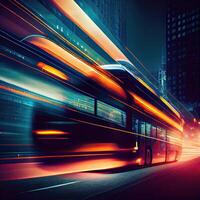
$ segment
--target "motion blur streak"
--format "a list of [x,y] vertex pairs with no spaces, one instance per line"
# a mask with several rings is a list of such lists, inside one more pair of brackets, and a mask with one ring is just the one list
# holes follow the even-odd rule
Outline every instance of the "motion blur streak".
[[60,78],[64,80],[68,80],[70,78],[66,77],[68,76],[66,75],[60,71],[51,66],[48,65],[42,62],[38,62],[37,65],[39,67],[43,70]]
[[82,146],[74,151],[77,152],[91,152],[102,151],[100,152],[107,151],[118,151],[120,150],[116,144],[112,143],[93,143],[95,144],[90,144]]
[[[160,97],[161,101],[167,106],[168,106],[169,109],[179,118],[181,118],[179,113],[162,97]],[[136,77],[138,81],[150,91],[157,96],[156,92],[148,85],[141,79],[138,77]]]
[[160,96],[161,101],[164,103],[166,104],[164,105],[166,105],[176,114],[178,118],[181,118],[180,114],[176,111],[173,107],[167,100]]
[[180,161],[185,161],[193,159],[199,157],[200,153],[200,144],[192,141],[189,139],[185,139],[183,143],[183,147],[182,154]]
[[117,60],[123,59],[128,61],[127,57],[120,51],[120,49],[115,46],[115,45],[104,33],[86,14],[77,4],[74,0],[68,0],[64,2],[61,0],[52,0],[52,1],[57,8],[67,17],[83,30],[88,36],[92,39],[103,49],[114,59]]
[[0,84],[0,89],[8,91],[12,93],[13,93],[23,96],[33,99],[47,103],[52,104],[56,106],[61,106],[61,105],[54,102],[48,100],[44,98],[42,98],[32,94],[30,94],[26,92],[18,90],[8,87],[1,85]]
[[33,132],[37,133],[35,134],[42,135],[59,135],[68,134],[68,133],[63,131],[57,130],[37,130]]
[[[67,17],[72,21],[80,28],[92,39],[109,55],[115,60],[117,61],[122,60],[126,61],[132,64],[129,60],[117,46],[106,36],[103,32],[87,15],[76,3],[74,0],[67,0],[69,1],[63,3],[63,1],[61,0],[52,0],[52,1],[57,8]],[[142,84],[149,90],[156,95],[155,91],[142,80],[139,78],[137,78],[140,83]]]
[[127,162],[112,158],[103,158],[101,159],[95,159],[79,161],[75,161],[66,163],[61,163],[53,165],[49,165],[44,163],[38,162],[24,163],[4,164],[0,165],[0,170],[1,174],[0,181],[5,180],[15,180],[32,178],[41,177],[51,176],[55,175],[68,174],[79,172],[93,171],[98,170],[111,169],[113,168],[126,166]]
[[41,159],[50,159],[65,158],[69,158],[82,157],[103,156],[107,155],[110,156],[113,154],[109,153],[100,153],[88,154],[84,154],[80,152],[82,154],[68,155],[46,155],[42,156],[44,155],[34,156],[24,156],[10,157],[0,158],[0,161],[13,160],[13,161],[16,160],[26,160]]
[[[0,2],[0,6],[2,6],[6,11],[4,13],[0,13],[2,14],[1,18],[1,22],[0,26],[3,26],[4,29],[9,30],[9,32],[16,32],[20,35],[22,32],[24,35],[24,37],[31,33],[29,31],[33,29],[35,33],[45,35],[44,33],[35,26],[29,22],[27,20],[16,13],[1,3]],[[22,24],[14,23],[7,17],[3,15],[5,15],[5,13],[9,13],[11,16],[14,15],[15,20],[19,22],[22,21],[26,23],[27,25],[25,30],[25,28],[20,26]]]
[[148,85],[141,79],[138,77],[135,78],[145,87],[150,91],[157,96],[156,92]]
[[175,144],[181,146],[183,144],[183,140],[176,137],[175,137],[168,135],[167,134],[167,138],[170,143]]
[[182,132],[183,131],[183,127],[174,121],[169,117],[161,111],[151,104],[144,100],[140,97],[137,95],[133,93],[130,94],[133,96],[133,97],[136,103],[137,104],[142,107],[145,111],[149,112],[155,116],[163,120],[169,124],[176,128],[180,131]]
[[[16,70],[12,69],[9,68],[9,65],[2,65],[0,77],[0,80],[6,83],[12,84],[12,85],[22,89],[25,90],[29,91],[35,94],[41,95],[41,96],[45,97],[44,99],[48,98],[47,99],[47,101],[50,102],[50,98],[52,100],[51,102],[57,101],[62,102],[66,101],[65,100],[64,96],[65,92],[61,87],[59,87],[52,83],[43,79],[40,79],[40,77],[33,77],[30,75],[24,72],[20,72]],[[19,95],[23,95],[24,96],[25,95],[21,94]],[[32,96],[36,96],[37,97],[38,96],[34,95]]]
[[68,65],[82,74],[92,79],[105,88],[123,98],[126,98],[126,95],[123,89],[114,81],[102,73],[98,71],[88,64],[87,64],[83,61],[75,57],[75,56],[68,52],[64,49],[53,42],[45,38],[39,37],[33,37],[28,39],[28,43],[29,42],[34,45],[45,51],[59,60]]

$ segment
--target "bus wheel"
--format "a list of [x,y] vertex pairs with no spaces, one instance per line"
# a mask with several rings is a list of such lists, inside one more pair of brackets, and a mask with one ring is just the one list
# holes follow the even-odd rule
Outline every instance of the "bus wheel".
[[151,149],[147,148],[149,149],[146,149],[145,158],[145,165],[147,166],[151,166],[152,162],[152,154]]

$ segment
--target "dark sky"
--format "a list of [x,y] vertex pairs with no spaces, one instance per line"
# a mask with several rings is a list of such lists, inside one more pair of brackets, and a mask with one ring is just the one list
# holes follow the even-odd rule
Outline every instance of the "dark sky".
[[155,73],[161,64],[162,51],[164,50],[165,46],[165,22],[166,8],[166,4],[165,0],[126,0],[128,5],[127,6],[127,46],[140,60],[146,66],[150,72]]

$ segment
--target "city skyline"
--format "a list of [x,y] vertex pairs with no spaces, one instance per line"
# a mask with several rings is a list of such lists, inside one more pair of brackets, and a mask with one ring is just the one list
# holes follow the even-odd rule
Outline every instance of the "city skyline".
[[166,37],[167,47],[167,86],[168,90],[180,101],[193,113],[195,117],[199,117],[198,113],[200,109],[200,94],[199,90],[200,80],[200,75],[199,66],[200,62],[199,58],[200,56],[199,43],[200,39],[199,35],[200,31],[199,27],[200,21],[200,10],[197,5],[197,1],[192,1],[183,3],[178,0],[174,1],[169,0],[168,2],[167,27],[167,33]]

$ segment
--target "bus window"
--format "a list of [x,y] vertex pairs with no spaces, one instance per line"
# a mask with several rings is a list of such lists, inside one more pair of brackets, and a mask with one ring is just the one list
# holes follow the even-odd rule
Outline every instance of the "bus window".
[[144,135],[145,135],[145,122],[141,121],[140,122],[140,133]]
[[157,128],[157,136],[159,139],[166,140],[166,130],[162,128],[158,127]]
[[164,140],[167,140],[167,130],[165,129],[163,129],[163,134]]
[[146,124],[146,135],[149,136],[150,136],[151,130],[151,124],[147,123]]
[[83,94],[77,92],[70,89],[65,89],[65,94],[66,98],[65,99],[65,103],[74,108],[78,110],[79,110],[93,114],[94,114],[94,99],[90,97]]
[[124,127],[126,126],[126,113],[123,111],[119,109],[105,103],[98,100],[97,103],[97,116],[98,116],[111,121]]
[[161,138],[161,128],[159,127],[157,127],[157,136],[160,140]]
[[132,130],[133,132],[138,133],[139,133],[139,120],[137,119],[133,119]]
[[152,137],[156,138],[157,136],[157,128],[154,126],[152,126],[151,129],[151,137]]

